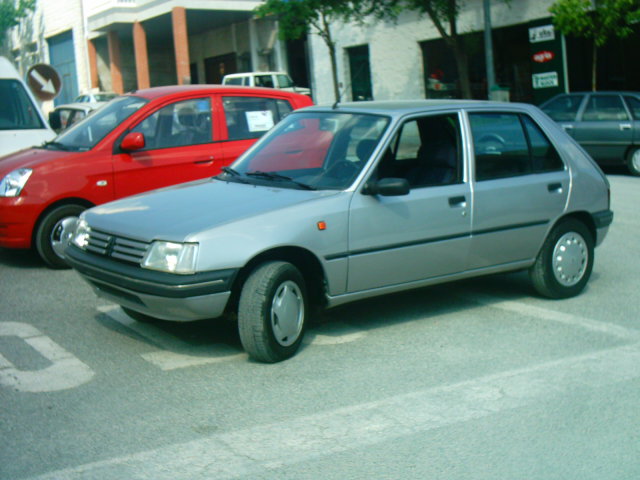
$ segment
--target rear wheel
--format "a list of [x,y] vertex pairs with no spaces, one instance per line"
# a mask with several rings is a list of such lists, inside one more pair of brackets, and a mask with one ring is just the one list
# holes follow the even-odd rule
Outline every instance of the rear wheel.
[[79,215],[85,210],[85,207],[77,204],[70,204],[56,207],[50,211],[43,217],[38,226],[35,235],[35,246],[39,255],[48,266],[55,269],[60,269],[69,268],[64,258],[64,248],[69,235],[71,234],[71,226],[75,224]]
[[552,298],[565,298],[577,295],[582,291],[588,281],[593,267],[594,251],[594,241],[590,232],[583,223],[575,219],[566,219],[554,227],[547,238],[534,264],[529,271],[530,278],[534,287],[541,295]]
[[636,176],[640,176],[640,148],[636,148],[631,150],[628,154],[627,161],[627,166],[631,174]]
[[305,328],[308,309],[305,282],[299,270],[291,263],[278,261],[261,264],[249,275],[241,291],[238,309],[238,325],[241,342],[248,354],[256,360],[271,363],[282,361],[294,355],[301,344]]

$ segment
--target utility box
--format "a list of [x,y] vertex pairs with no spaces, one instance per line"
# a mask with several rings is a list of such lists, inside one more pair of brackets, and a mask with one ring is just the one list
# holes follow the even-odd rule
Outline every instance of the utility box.
[[503,102],[510,102],[510,91],[509,87],[497,86],[493,86],[490,92],[490,96],[489,100]]

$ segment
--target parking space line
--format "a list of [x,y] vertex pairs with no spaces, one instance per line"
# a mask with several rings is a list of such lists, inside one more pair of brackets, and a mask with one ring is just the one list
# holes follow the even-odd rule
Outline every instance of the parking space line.
[[536,306],[521,302],[505,300],[487,295],[477,294],[473,294],[459,297],[494,308],[526,316],[538,318],[581,328],[586,330],[611,336],[630,341],[640,341],[640,331],[605,322],[594,320],[579,316],[541,307]]
[[178,478],[223,480],[246,476],[258,476],[270,470],[443,427],[486,417],[580,390],[595,389],[640,378],[640,344],[634,344],[504,372],[462,382],[395,396],[375,401],[234,431],[220,433],[201,439],[78,466],[33,477],[28,480],[77,480],[91,478],[110,480],[152,478],[156,480],[174,480]]

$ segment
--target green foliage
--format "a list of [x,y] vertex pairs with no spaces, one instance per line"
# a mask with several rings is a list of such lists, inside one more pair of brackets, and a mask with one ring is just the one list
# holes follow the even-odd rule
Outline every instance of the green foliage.
[[0,0],[0,45],[2,45],[3,40],[7,31],[12,27],[18,25],[19,21],[35,9],[36,0]]
[[611,37],[625,38],[633,32],[631,25],[635,22],[640,21],[640,2],[636,0],[558,0],[548,9],[553,15],[553,22],[556,28],[564,34],[579,37],[593,39],[597,46],[603,46]]

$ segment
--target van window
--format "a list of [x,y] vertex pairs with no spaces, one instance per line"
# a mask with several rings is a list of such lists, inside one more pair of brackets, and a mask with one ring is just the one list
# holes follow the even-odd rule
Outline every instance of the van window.
[[39,129],[46,128],[38,114],[35,106],[30,99],[24,87],[19,81],[11,79],[0,79],[0,130],[10,130]]
[[232,78],[226,78],[224,82],[225,85],[242,85],[243,83],[243,77],[234,77]]

